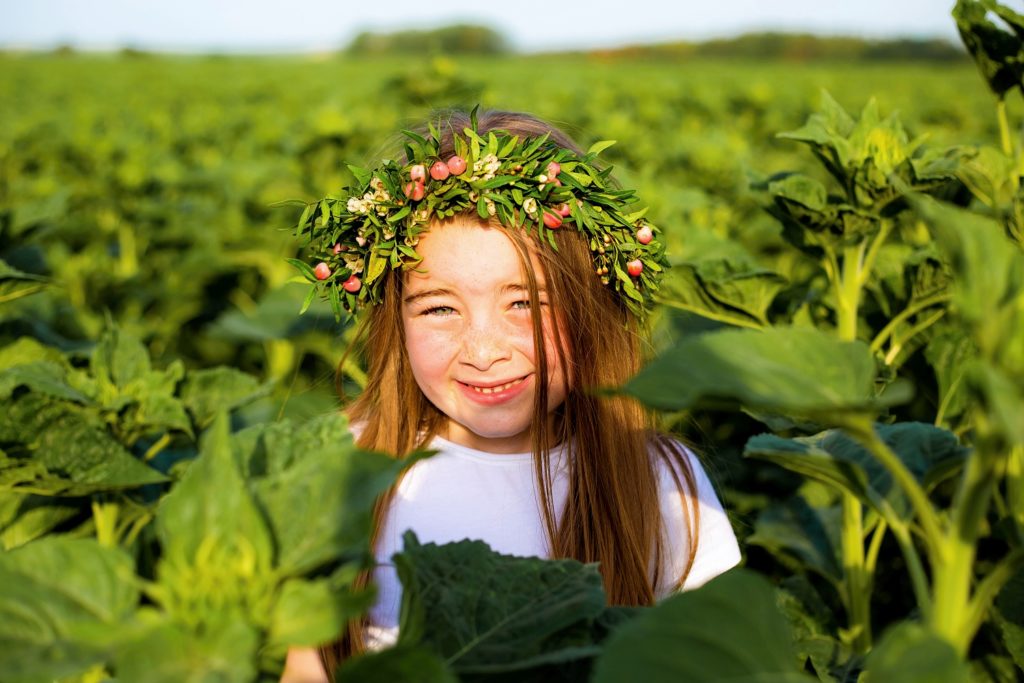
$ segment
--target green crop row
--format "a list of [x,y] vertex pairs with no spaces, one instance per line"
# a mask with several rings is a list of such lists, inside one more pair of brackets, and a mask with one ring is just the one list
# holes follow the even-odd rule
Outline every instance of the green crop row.
[[[635,188],[666,235],[673,264],[654,318],[657,358],[622,390],[663,411],[666,422],[703,445],[745,550],[745,567],[647,610],[607,607],[596,570],[576,562],[501,557],[477,542],[436,547],[409,537],[397,563],[407,598],[398,647],[347,662],[339,680],[627,680],[1014,681],[1024,663],[1024,203],[1020,138],[1024,18],[988,0],[960,1],[953,14],[975,63],[884,65],[631,61],[551,56],[516,59],[204,58],[7,55],[0,58],[0,141],[0,681],[276,681],[287,646],[325,642],[373,599],[353,581],[370,560],[368,526],[371,501],[407,464],[357,450],[347,438],[336,389],[357,393],[364,377],[358,357],[337,368],[351,335],[319,301],[300,317],[306,287],[286,259],[303,257],[292,234],[303,205],[350,182],[346,162],[366,167],[397,150],[397,130],[420,122],[434,106],[475,104],[531,111],[566,128],[585,147],[599,138],[618,141],[605,153],[623,184]],[[468,625],[469,604],[489,621]]]

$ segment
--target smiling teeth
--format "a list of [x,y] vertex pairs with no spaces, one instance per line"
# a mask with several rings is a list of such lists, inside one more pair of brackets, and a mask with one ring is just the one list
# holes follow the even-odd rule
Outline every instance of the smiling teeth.
[[472,385],[469,385],[475,392],[485,394],[490,394],[504,391],[522,382],[524,378],[520,378],[505,384],[493,387],[480,387]]

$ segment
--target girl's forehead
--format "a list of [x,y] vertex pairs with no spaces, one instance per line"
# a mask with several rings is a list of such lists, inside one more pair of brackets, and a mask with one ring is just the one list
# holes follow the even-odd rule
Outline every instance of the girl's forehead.
[[[527,284],[520,253],[512,239],[504,230],[471,220],[461,220],[436,225],[421,236],[417,249],[423,259],[416,270],[407,272],[406,283],[411,292],[437,286],[462,287],[485,291],[489,287],[500,287],[510,284]],[[532,254],[529,264],[539,285],[543,284],[543,273]]]

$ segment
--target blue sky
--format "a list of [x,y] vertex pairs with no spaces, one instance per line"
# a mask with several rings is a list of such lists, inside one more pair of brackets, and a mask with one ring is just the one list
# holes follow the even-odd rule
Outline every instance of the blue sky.
[[[644,41],[720,37],[755,30],[783,30],[876,37],[940,37],[959,42],[950,13],[955,0],[663,0],[629,0],[581,2],[566,0],[461,1],[451,0],[369,0],[289,0],[283,3],[266,0],[0,0],[0,45],[8,47],[49,47],[64,43],[87,48],[115,48],[127,45],[149,49],[250,51],[308,51],[340,47],[360,31],[434,27],[458,21],[482,23],[503,32],[517,48],[525,51],[621,45]],[[1003,1],[1021,12],[1021,0]]]

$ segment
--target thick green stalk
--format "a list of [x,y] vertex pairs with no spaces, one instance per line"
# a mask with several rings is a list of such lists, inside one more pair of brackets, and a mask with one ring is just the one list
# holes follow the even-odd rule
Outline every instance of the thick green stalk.
[[921,526],[925,542],[933,562],[941,558],[944,540],[939,518],[925,491],[900,459],[878,436],[870,419],[862,416],[857,416],[848,420],[844,426],[851,436],[867,449],[892,475],[895,481],[907,497]]
[[1009,126],[1005,100],[1004,98],[1000,98],[997,102],[997,116],[999,124],[1001,143],[1003,153],[1008,157],[1013,157],[1014,153]]
[[[977,442],[975,450],[967,460],[952,510],[952,523],[944,540],[943,561],[933,563],[933,588],[934,608],[932,625],[935,631],[954,646],[961,655],[965,655],[977,629],[968,628],[971,617],[971,588],[977,541],[990,502],[996,479],[993,463],[996,455],[986,452],[987,439],[982,436]],[[976,418],[979,434],[987,432],[984,418],[980,413]]]
[[857,337],[857,326],[858,312],[861,290],[863,283],[861,267],[865,248],[865,242],[857,245],[844,248],[842,265],[839,280],[836,284],[838,325],[838,336],[843,341],[854,341]]
[[857,653],[865,653],[871,648],[871,632],[870,617],[871,577],[868,572],[865,560],[862,507],[860,502],[854,495],[843,492],[842,509],[843,516],[841,538],[842,553],[848,615],[847,628],[853,636],[852,646]]

